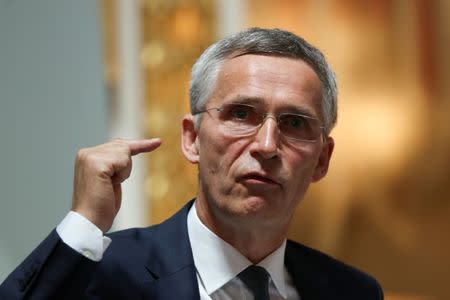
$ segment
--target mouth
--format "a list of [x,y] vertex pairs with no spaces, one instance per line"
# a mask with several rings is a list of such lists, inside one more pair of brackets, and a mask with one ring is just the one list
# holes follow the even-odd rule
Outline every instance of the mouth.
[[256,172],[252,172],[244,175],[239,178],[240,179],[238,180],[246,183],[263,185],[274,185],[281,186],[281,185],[277,180],[270,176],[262,173]]

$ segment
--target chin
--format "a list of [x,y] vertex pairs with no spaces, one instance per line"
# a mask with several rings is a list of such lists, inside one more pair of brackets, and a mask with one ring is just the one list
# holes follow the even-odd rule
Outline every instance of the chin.
[[257,196],[252,196],[250,197],[246,197],[242,199],[237,200],[234,204],[232,209],[234,214],[242,216],[266,216],[271,211],[268,199],[263,197]]

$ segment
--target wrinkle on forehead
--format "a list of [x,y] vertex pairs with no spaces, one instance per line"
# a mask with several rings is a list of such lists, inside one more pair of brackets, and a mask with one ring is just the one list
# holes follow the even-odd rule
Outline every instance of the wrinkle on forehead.
[[215,104],[244,101],[243,103],[254,104],[263,104],[275,110],[280,110],[305,114],[322,119],[321,101],[322,91],[321,81],[313,69],[305,62],[298,59],[283,57],[248,54],[228,59],[222,66],[218,76],[218,83],[212,97]]

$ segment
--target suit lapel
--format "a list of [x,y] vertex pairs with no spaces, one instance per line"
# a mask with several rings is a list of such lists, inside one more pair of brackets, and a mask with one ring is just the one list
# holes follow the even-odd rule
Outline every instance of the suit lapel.
[[145,290],[149,291],[145,295],[144,299],[175,299],[198,300],[200,299],[198,285],[197,283],[195,267],[192,265],[181,269],[172,274],[165,276],[165,275],[160,277],[156,280],[146,284]]
[[190,201],[185,207],[172,217],[154,228],[148,259],[145,266],[149,274],[148,281],[144,284],[144,289],[148,292],[145,297],[149,299],[188,299],[196,300],[200,299],[195,267],[187,229],[187,214],[194,201]]
[[328,283],[329,278],[327,272],[322,268],[320,263],[316,258],[313,252],[308,248],[299,244],[294,244],[288,240],[285,257],[285,264],[293,280],[302,300],[310,300],[333,299],[333,294]]

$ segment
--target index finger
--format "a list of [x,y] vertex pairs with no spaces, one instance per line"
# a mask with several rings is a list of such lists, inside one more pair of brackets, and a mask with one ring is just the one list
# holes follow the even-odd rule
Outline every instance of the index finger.
[[157,148],[161,145],[161,140],[158,138],[151,138],[153,139],[132,140],[124,140],[125,143],[129,146],[130,150],[132,156],[142,153],[150,152]]

